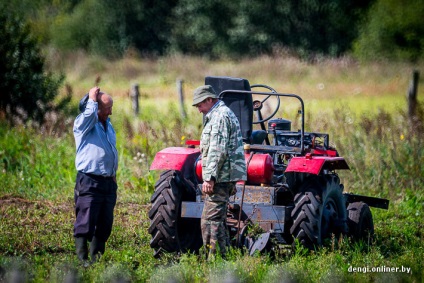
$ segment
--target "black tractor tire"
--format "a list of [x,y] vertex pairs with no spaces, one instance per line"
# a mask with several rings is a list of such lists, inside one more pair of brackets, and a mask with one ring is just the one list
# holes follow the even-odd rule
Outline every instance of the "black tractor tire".
[[299,241],[306,248],[311,249],[323,245],[325,239],[329,239],[334,235],[338,237],[347,231],[346,216],[346,206],[344,197],[342,193],[343,187],[340,183],[339,178],[335,175],[325,175],[327,176],[313,177],[309,179],[302,185],[299,193],[295,195],[294,201],[295,206],[291,214],[293,221],[290,232],[294,239]]
[[169,170],[162,173],[155,185],[155,191],[151,198],[152,206],[148,214],[150,221],[150,225],[148,231],[152,238],[149,246],[155,250],[155,257],[159,257],[162,252],[197,252],[202,245],[200,225],[200,219],[185,218],[181,218],[181,205],[182,201],[195,201],[196,197],[195,187],[192,182],[184,178],[179,171]]
[[374,226],[373,219],[371,211],[369,207],[366,203],[362,202],[355,202],[349,204],[347,208],[348,218],[347,222],[349,230],[348,235],[355,241],[361,241],[359,240],[367,241],[372,240],[374,235]]

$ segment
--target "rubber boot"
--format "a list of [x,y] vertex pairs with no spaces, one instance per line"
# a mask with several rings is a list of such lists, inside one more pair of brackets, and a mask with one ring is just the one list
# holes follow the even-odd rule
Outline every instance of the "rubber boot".
[[75,242],[76,252],[78,259],[82,262],[85,267],[88,266],[88,253],[87,238],[83,237],[75,237]]
[[90,245],[90,249],[91,263],[94,263],[99,260],[102,255],[104,254],[105,250],[105,242],[100,240],[96,237],[94,236],[92,240]]

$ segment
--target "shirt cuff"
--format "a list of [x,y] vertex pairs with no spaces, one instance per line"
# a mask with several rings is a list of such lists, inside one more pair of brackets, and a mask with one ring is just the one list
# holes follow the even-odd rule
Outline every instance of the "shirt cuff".
[[207,181],[212,181],[216,183],[216,178],[213,176],[208,177],[210,178],[207,177],[203,180]]

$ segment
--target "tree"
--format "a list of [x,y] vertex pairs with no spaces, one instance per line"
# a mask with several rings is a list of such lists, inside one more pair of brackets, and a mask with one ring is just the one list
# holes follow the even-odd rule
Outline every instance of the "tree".
[[2,9],[0,12],[0,111],[12,124],[17,118],[24,122],[31,120],[39,124],[43,123],[45,114],[50,111],[64,107],[69,98],[65,99],[55,105],[55,101],[58,91],[64,77],[55,78],[52,74],[44,72],[44,59],[42,56],[36,40],[31,36],[29,26],[15,15]]
[[52,43],[63,50],[70,50],[81,49],[108,57],[121,56],[130,47],[134,47],[142,53],[155,54],[163,54],[169,39],[169,19],[176,0],[165,1],[143,0],[128,0],[124,1],[114,0],[81,0],[73,6],[68,11],[57,16],[55,21],[51,28]]
[[172,25],[171,48],[179,52],[195,54],[208,54],[214,56],[230,55],[243,56],[254,56],[259,54],[272,52],[274,47],[282,47],[296,51],[301,55],[318,54],[337,56],[349,50],[352,42],[357,37],[357,30],[356,25],[362,14],[366,12],[373,0],[360,0],[356,1],[338,0],[292,0],[288,1],[266,0],[235,0],[231,1],[217,0],[210,1],[186,0],[179,0],[174,10],[174,21]]
[[364,22],[361,28],[360,36],[354,45],[354,51],[358,58],[366,59],[371,59],[380,58],[417,61],[424,58],[424,26],[423,22],[424,8],[424,2],[421,0],[378,0],[372,7],[369,12],[367,21]]
[[[9,9],[17,11],[29,21],[33,32],[43,44],[53,44],[61,50],[84,50],[111,58],[122,56],[129,48],[138,50],[141,54],[154,55],[161,55],[171,52],[218,57],[231,57],[256,56],[263,53],[269,54],[280,49],[291,50],[302,56],[321,54],[333,56],[338,56],[352,50],[352,42],[358,37],[358,24],[365,16],[370,6],[376,1],[394,1],[390,0],[290,0],[286,1],[274,0],[213,0],[209,1],[189,0],[169,0],[165,1],[141,0],[8,0]],[[379,22],[380,16],[370,20]]]
[[209,55],[215,57],[228,53],[229,49],[228,43],[229,39],[227,31],[232,25],[232,20],[234,8],[238,1],[217,0],[211,1],[180,0],[174,10],[173,21],[171,25],[172,29],[172,34],[170,40],[172,51],[198,55]]

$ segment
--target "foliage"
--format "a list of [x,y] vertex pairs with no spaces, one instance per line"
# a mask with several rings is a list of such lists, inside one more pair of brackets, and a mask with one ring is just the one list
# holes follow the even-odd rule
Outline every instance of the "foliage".
[[75,5],[78,0],[28,0],[7,0],[0,4],[2,9],[3,9],[9,13],[19,14],[29,25],[34,36],[40,44],[48,44],[51,39],[49,30],[54,21],[57,16],[67,12]]
[[361,28],[360,35],[354,46],[355,54],[359,57],[365,59],[382,58],[402,60],[416,61],[424,58],[424,28],[422,18],[424,11],[424,2],[419,0],[407,0],[403,1],[389,0],[379,0],[373,5],[368,14],[368,20],[363,23]]
[[164,51],[167,38],[167,32],[169,28],[167,25],[167,15],[172,8],[172,2],[166,1],[157,2],[149,1],[139,1],[133,0],[124,2],[112,0],[103,1],[93,0],[81,0],[71,9],[69,13],[64,13],[57,17],[54,24],[51,28],[52,38],[53,43],[60,48],[66,50],[83,49],[95,54],[100,54],[106,57],[120,56],[131,47],[136,47],[141,53],[160,54]]
[[213,58],[222,57],[235,57],[252,56],[290,50],[304,57],[316,54],[327,54],[333,56],[338,56],[350,51],[352,42],[358,35],[357,23],[364,16],[373,0],[350,1],[336,0],[304,0],[280,1],[274,0],[264,1],[258,0],[250,1],[240,0],[230,1],[216,0],[207,2],[192,0],[157,1],[147,0],[140,1],[136,0],[123,1],[109,0],[104,1],[96,0],[53,1],[51,0],[25,1],[11,0],[10,9],[16,8],[29,19],[34,31],[43,43],[51,42],[62,50],[82,49],[109,57],[120,56],[131,50],[135,49],[142,54],[162,55],[166,53],[180,52],[184,54],[205,55]]
[[125,31],[130,39],[130,44],[136,48],[142,54],[160,55],[164,54],[169,43],[171,26],[170,24],[172,11],[178,2],[177,0],[165,1],[143,0],[145,1],[134,0],[122,2],[109,0],[108,6],[110,10],[120,9],[120,13],[121,17],[120,22],[125,22]]
[[289,48],[306,55],[312,53],[329,54],[336,57],[350,49],[350,44],[357,34],[355,24],[361,13],[365,11],[371,1],[361,1],[353,3],[338,0],[328,1],[313,0],[291,1],[226,1],[213,1],[206,3],[189,0],[180,0],[175,10],[176,19],[173,28],[171,47],[182,52],[192,54],[207,54],[218,57],[223,54],[240,56],[253,55],[260,53],[270,53],[276,48]]
[[1,188],[2,195],[12,195],[21,197],[27,199],[49,199],[51,200],[63,198],[63,189],[72,187],[71,183],[75,177],[73,159],[74,161],[73,141],[69,134],[64,133],[60,136],[43,131],[36,130],[29,128],[18,127],[9,129],[3,123],[0,128],[0,133],[1,137],[0,144],[0,182],[8,185]]
[[15,118],[25,121],[32,120],[41,124],[44,120],[45,114],[50,111],[65,107],[70,97],[65,98],[56,105],[55,102],[63,77],[56,78],[53,74],[45,72],[44,61],[36,41],[31,35],[28,25],[21,19],[12,13],[8,13],[5,9],[0,11],[0,114],[6,115],[10,122],[15,122]]
[[54,1],[50,0],[24,1],[12,0],[6,6],[9,11],[19,11],[28,21],[36,37],[44,44],[50,43],[62,50],[70,50],[81,49],[108,57],[121,56],[132,49],[142,54],[160,55],[176,52],[193,55],[205,55],[213,58],[253,56],[282,52],[292,52],[304,58],[322,54],[335,57],[354,51],[357,57],[365,59],[384,58],[416,61],[423,58],[423,36],[424,32],[421,22],[424,6],[420,0],[409,0],[401,2],[393,0],[371,0],[351,1],[335,0],[251,1],[238,0],[232,1],[217,0],[205,2],[193,0],[179,0],[154,2],[150,0],[136,1],[94,0]]
[[69,13],[62,14],[55,19],[55,24],[51,26],[52,39],[53,44],[64,50],[84,49],[96,54],[102,54],[107,55],[108,53],[117,54],[122,53],[128,46],[128,41],[122,30],[123,28],[122,24],[118,24],[120,19],[116,19],[116,15],[110,14],[107,8],[102,2],[94,0],[88,0],[79,2]]
[[393,114],[380,109],[374,114],[365,112],[357,115],[347,105],[342,108],[336,108],[322,117],[331,116],[335,119],[324,122],[319,119],[315,119],[316,124],[325,126],[325,128],[318,127],[318,131],[334,132],[336,137],[332,138],[337,145],[338,150],[346,158],[351,169],[348,173],[343,173],[343,178],[347,183],[346,190],[393,199],[408,189],[415,191],[424,186],[424,180],[420,178],[413,178],[413,176],[424,176],[424,169],[420,164],[424,161],[423,138],[424,115],[417,117],[418,123],[412,125],[405,112],[398,109]]

